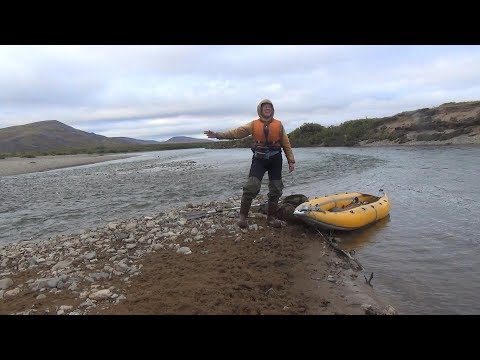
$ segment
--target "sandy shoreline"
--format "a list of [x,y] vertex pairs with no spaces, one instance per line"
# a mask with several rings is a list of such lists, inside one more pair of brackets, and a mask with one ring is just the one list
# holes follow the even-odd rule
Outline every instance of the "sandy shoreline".
[[237,211],[231,210],[208,216],[187,220],[189,213],[195,214],[222,208],[229,209],[240,202],[239,198],[187,207],[140,218],[108,223],[103,227],[87,230],[80,234],[59,236],[47,240],[10,243],[0,247],[0,314],[49,314],[104,315],[221,314],[279,315],[284,314],[320,315],[349,314],[393,314],[397,311],[390,306],[366,283],[360,270],[354,268],[347,258],[341,257],[326,243],[325,238],[299,224],[285,222],[280,230],[266,226],[265,213],[253,211],[249,217],[249,229],[241,229],[236,225]]
[[112,154],[104,155],[94,154],[90,155],[86,154],[79,154],[75,155],[58,155],[40,156],[33,158],[25,158],[15,157],[3,159],[0,159],[0,176],[8,176],[45,171],[69,167],[91,164],[113,160],[128,158],[136,155],[128,154]]

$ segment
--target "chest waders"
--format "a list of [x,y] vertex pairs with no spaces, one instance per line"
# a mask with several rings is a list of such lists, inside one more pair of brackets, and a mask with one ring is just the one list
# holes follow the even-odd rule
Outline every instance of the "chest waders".
[[253,155],[248,179],[243,188],[243,192],[240,209],[240,217],[237,224],[242,228],[246,228],[248,225],[247,220],[249,209],[254,198],[259,194],[261,187],[261,182],[266,171],[268,171],[269,181],[269,185],[267,215],[267,225],[278,228],[281,227],[281,222],[274,217],[278,208],[278,202],[284,187],[281,177],[282,165],[282,157],[281,150],[276,148],[269,148],[268,135],[269,129],[266,123],[263,128],[265,137],[266,146],[258,150],[258,147],[252,147]]

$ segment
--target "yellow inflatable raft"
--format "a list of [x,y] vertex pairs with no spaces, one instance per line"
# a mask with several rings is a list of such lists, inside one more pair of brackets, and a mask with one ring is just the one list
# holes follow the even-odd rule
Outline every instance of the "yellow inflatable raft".
[[390,202],[387,193],[377,196],[356,192],[350,193],[336,194],[318,198],[305,202],[296,207],[294,214],[296,217],[306,222],[326,229],[343,230],[352,230],[360,228],[386,217],[390,211]]

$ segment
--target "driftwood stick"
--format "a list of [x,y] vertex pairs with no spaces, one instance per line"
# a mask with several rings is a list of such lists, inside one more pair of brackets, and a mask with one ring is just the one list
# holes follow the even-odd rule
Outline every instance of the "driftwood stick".
[[374,286],[371,284],[371,280],[373,279],[373,272],[372,272],[368,280],[367,281],[367,277],[364,275],[365,280],[368,285],[372,287]]
[[[356,265],[352,266],[358,270],[364,270],[363,266],[362,266],[358,260],[353,257],[347,252],[341,249],[335,244],[333,242],[331,239],[325,237],[323,233],[319,230],[315,229],[332,248],[339,254],[343,256],[348,258],[349,261],[353,261]],[[333,234],[330,234],[330,237],[333,237]]]
[[264,293],[267,294],[271,291],[275,292],[276,291],[272,288],[270,288]]

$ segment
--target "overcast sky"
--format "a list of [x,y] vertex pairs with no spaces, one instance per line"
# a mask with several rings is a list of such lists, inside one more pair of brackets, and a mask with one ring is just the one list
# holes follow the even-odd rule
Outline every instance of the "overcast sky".
[[256,106],[261,99],[269,98],[275,106],[275,118],[282,120],[288,133],[305,123],[318,123],[325,126],[336,125],[349,120],[389,116],[405,111],[437,106],[443,103],[480,100],[480,46],[399,45],[385,46],[350,45],[346,46],[296,45],[280,46],[200,45],[118,46],[114,45],[76,46],[20,46],[0,45],[0,128],[46,120],[56,120],[78,129],[107,136],[121,136],[162,141],[175,136],[205,137],[203,130],[223,131],[237,127],[257,117]]

